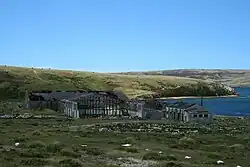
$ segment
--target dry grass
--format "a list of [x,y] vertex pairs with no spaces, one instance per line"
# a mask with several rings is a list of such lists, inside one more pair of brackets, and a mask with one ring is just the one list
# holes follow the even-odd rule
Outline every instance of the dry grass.
[[[43,89],[48,90],[73,90],[77,89],[90,90],[120,90],[124,92],[128,97],[132,98],[141,96],[146,97],[157,94],[164,91],[174,90],[176,88],[181,86],[186,88],[190,91],[186,93],[188,94],[197,95],[192,88],[196,87],[200,80],[189,78],[170,76],[141,75],[126,75],[118,74],[102,73],[86,72],[78,71],[46,69],[30,68],[4,66],[0,66],[0,92],[4,91],[3,95],[8,94],[10,92],[18,92],[22,94],[25,89],[32,90],[39,90]],[[11,87],[7,94],[5,88]],[[205,81],[203,84],[206,85]]]
[[243,70],[223,69],[218,70],[214,69],[178,69],[174,70],[165,70],[159,71],[139,72],[131,72],[125,73],[123,74],[136,75],[143,75],[141,74],[148,75],[156,75],[167,76],[165,75],[172,76],[179,76],[191,78],[201,79],[219,82],[224,83],[231,86],[250,86],[250,70],[248,69]]

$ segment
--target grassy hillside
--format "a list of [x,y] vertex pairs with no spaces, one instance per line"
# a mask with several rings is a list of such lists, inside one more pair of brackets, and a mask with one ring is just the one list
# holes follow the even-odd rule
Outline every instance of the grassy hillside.
[[220,70],[202,69],[179,69],[175,70],[166,70],[158,71],[138,72],[132,72],[124,73],[122,74],[137,75],[143,75],[141,74],[148,75],[158,75],[171,76],[175,76],[193,78],[200,79],[217,82],[222,83],[224,83],[230,86],[250,86],[250,70]]
[[77,89],[90,90],[122,90],[129,98],[140,97],[150,97],[154,96],[158,97],[169,96],[196,96],[201,95],[205,96],[226,95],[235,93],[228,89],[217,84],[205,82],[196,79],[180,77],[170,76],[137,75],[129,75],[115,74],[99,73],[87,72],[71,71],[61,70],[24,68],[20,67],[10,67],[0,66],[0,90],[1,98],[11,98],[22,97],[26,89],[31,90],[73,90]]

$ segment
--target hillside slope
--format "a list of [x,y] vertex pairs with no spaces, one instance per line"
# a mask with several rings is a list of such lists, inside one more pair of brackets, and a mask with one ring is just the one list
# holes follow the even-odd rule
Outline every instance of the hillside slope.
[[222,83],[226,84],[230,86],[250,86],[250,70],[222,70],[202,69],[177,69],[175,70],[166,70],[158,71],[138,72],[130,72],[124,73],[122,74],[139,75],[143,75],[141,74],[148,75],[156,75],[173,76],[184,77],[200,79],[210,81]]
[[22,67],[10,67],[0,66],[0,95],[1,99],[22,97],[26,89],[29,90],[73,90],[77,89],[88,90],[122,90],[129,98],[142,97],[160,97],[183,96],[197,96],[201,95],[205,96],[228,95],[234,94],[234,91],[229,87],[209,82],[204,82],[196,79],[180,77],[166,76],[138,75],[127,75],[115,74],[99,73],[87,72],[71,71],[61,70],[24,68]]

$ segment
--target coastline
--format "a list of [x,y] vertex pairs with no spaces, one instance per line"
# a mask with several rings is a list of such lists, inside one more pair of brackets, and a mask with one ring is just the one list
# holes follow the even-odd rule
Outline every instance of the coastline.
[[[198,96],[182,96],[178,97],[163,97],[158,99],[170,99],[174,100],[183,99],[199,99],[202,97]],[[224,96],[203,96],[203,99],[209,99],[212,98],[210,99],[215,98],[236,98],[240,96],[238,95],[228,95]]]

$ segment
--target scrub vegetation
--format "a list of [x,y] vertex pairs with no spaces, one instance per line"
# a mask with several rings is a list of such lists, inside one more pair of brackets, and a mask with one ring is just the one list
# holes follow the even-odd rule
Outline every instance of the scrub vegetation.
[[217,161],[222,160],[226,166],[248,166],[250,163],[250,145],[249,141],[250,137],[250,119],[244,118],[216,117],[212,125],[207,126],[187,124],[175,122],[160,121],[112,120],[87,120],[79,119],[75,120],[64,117],[58,117],[54,119],[0,119],[0,135],[0,166],[7,167],[7,166],[30,167],[28,166],[59,167],[63,166],[72,167],[116,167],[121,166],[132,167],[136,166],[147,167],[166,167],[170,166],[183,167],[210,167],[217,166]]

